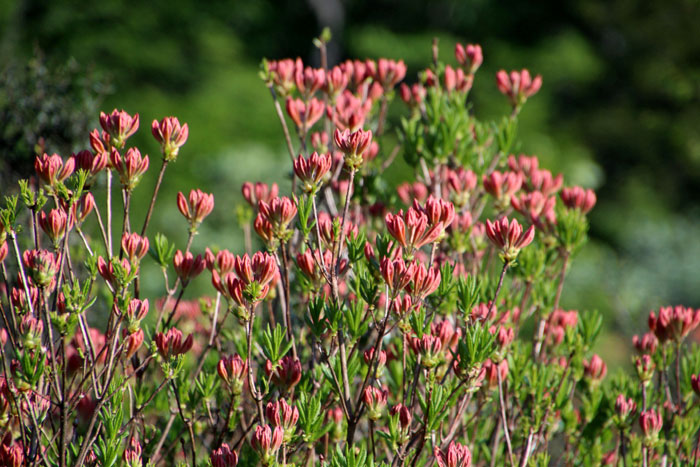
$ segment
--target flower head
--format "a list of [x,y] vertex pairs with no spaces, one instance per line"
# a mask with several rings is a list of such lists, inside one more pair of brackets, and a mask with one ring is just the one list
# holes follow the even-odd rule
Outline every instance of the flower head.
[[189,222],[192,228],[194,228],[202,222],[212,211],[214,207],[214,195],[205,193],[199,189],[195,189],[190,191],[189,195],[186,199],[182,192],[179,192],[177,196],[177,205],[179,210],[182,214]]
[[149,156],[142,157],[140,151],[136,148],[129,148],[123,158],[116,148],[112,148],[110,155],[110,159],[112,166],[119,175],[122,185],[126,190],[131,191],[138,183],[143,175],[149,167]]
[[39,216],[39,224],[42,229],[47,235],[55,247],[58,247],[60,241],[66,233],[66,231],[71,229],[73,224],[73,215],[69,216],[63,209],[53,209],[47,214],[42,211]]
[[149,241],[147,237],[142,237],[136,233],[124,233],[121,245],[124,252],[131,262],[132,264],[136,264],[148,253],[149,247]]
[[343,131],[336,129],[334,135],[334,140],[337,147],[345,156],[345,163],[353,170],[358,169],[362,164],[364,160],[362,156],[365,151],[370,147],[372,140],[372,130],[364,131],[360,129],[352,133],[347,129]]
[[500,249],[504,261],[510,263],[515,260],[520,250],[532,242],[535,235],[534,226],[530,226],[524,233],[522,227],[515,218],[509,223],[508,218],[505,216],[493,223],[487,219],[486,226],[486,234],[495,246]]
[[275,365],[268,359],[265,366],[265,371],[268,377],[271,377],[272,383],[281,388],[290,389],[300,382],[301,378],[301,362],[290,355],[287,355]]
[[53,154],[50,156],[45,153],[41,156],[36,156],[34,167],[37,174],[43,182],[53,188],[58,183],[63,181],[71,175],[75,168],[75,159],[72,157],[68,159],[64,162],[62,158],[57,154]]
[[499,71],[496,76],[497,85],[500,92],[509,98],[511,104],[515,107],[522,105],[527,99],[538,92],[542,84],[542,78],[539,74],[533,79],[527,69],[523,69],[520,71],[511,71],[510,74],[503,70]]
[[438,467],[471,467],[471,453],[468,447],[454,441],[451,441],[446,451],[440,450],[439,445],[436,445],[434,449],[434,453]]
[[307,159],[300,155],[294,160],[293,165],[294,172],[301,182],[301,186],[304,192],[312,194],[316,193],[320,187],[322,181],[331,168],[332,162],[332,158],[330,154],[319,154],[315,151]]
[[313,126],[323,115],[325,109],[323,101],[313,98],[306,102],[301,99],[295,99],[288,97],[286,101],[286,109],[289,116],[294,123],[300,135],[306,135]]
[[188,138],[189,133],[189,129],[186,123],[182,125],[176,117],[165,117],[159,121],[154,119],[151,126],[153,136],[160,145],[163,156],[166,161],[172,161],[176,159],[178,155],[180,147],[184,145]]
[[250,182],[245,182],[242,186],[242,193],[245,200],[253,207],[257,208],[259,200],[268,203],[278,196],[278,185],[274,183],[270,185],[261,182],[257,182],[254,184]]
[[187,338],[183,340],[183,333],[179,330],[175,328],[170,328],[166,333],[160,332],[156,334],[155,339],[156,346],[160,355],[167,360],[172,357],[178,356],[187,352],[192,348],[193,342],[193,337],[190,333]]
[[388,389],[379,389],[373,386],[367,386],[364,391],[362,399],[368,410],[369,418],[373,420],[378,420],[381,416],[387,404]]
[[240,394],[244,385],[247,368],[247,362],[242,359],[237,353],[235,355],[222,358],[217,365],[217,371],[220,377],[234,394]]
[[123,110],[119,111],[115,108],[110,114],[100,113],[100,124],[103,129],[110,137],[110,144],[119,149],[123,148],[127,139],[137,131],[139,126],[139,114],[131,116]]
[[214,450],[210,456],[210,460],[213,467],[235,467],[238,463],[238,456],[235,451],[231,450],[227,444],[223,443],[219,448]]
[[184,286],[192,279],[198,276],[204,269],[205,263],[200,254],[195,257],[189,251],[183,254],[182,250],[178,250],[174,256],[173,260],[173,264],[176,272]]
[[483,61],[483,55],[481,46],[477,44],[466,44],[464,45],[457,43],[455,47],[455,56],[457,61],[468,73],[473,74],[481,65]]
[[644,437],[644,444],[647,446],[652,446],[656,441],[663,425],[663,421],[661,412],[654,409],[650,409],[640,413],[639,423]]
[[290,237],[293,231],[289,229],[289,225],[297,214],[297,209],[292,200],[287,197],[278,197],[273,199],[268,203],[262,200],[258,202],[258,207],[259,211],[258,216],[269,224],[272,236],[279,241],[286,242]]

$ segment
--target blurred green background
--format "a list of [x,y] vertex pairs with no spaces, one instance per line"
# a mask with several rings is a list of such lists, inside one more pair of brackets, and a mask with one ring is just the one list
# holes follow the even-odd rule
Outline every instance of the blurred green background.
[[170,166],[151,232],[164,231],[183,245],[187,230],[174,205],[176,191],[201,187],[215,194],[216,208],[194,245],[196,250],[210,244],[241,251],[242,242],[233,211],[241,201],[240,186],[244,180],[288,181],[288,157],[268,92],[256,74],[261,58],[301,57],[306,63],[319,63],[312,41],[326,25],[334,32],[329,51],[331,65],[345,58],[404,58],[409,68],[409,81],[429,62],[431,38],[439,37],[442,59],[451,61],[455,41],[482,44],[486,62],[477,75],[473,93],[476,112],[487,119],[508,111],[507,102],[496,91],[494,76],[497,69],[527,68],[544,76],[543,90],[525,106],[520,127],[521,152],[540,155],[543,165],[565,174],[567,184],[580,184],[597,190],[599,202],[591,215],[591,242],[576,259],[562,301],[563,307],[602,310],[611,330],[603,344],[610,356],[628,344],[622,337],[646,330],[645,313],[662,304],[700,305],[700,27],[700,3],[696,0],[640,1],[630,0],[585,0],[522,2],[511,0],[373,0],[281,0],[213,1],[177,0],[80,2],[75,0],[3,0],[0,4],[0,113],[3,192],[12,177],[31,175],[32,153],[41,135],[47,151],[65,153],[88,146],[85,130],[96,127],[99,110],[123,109],[141,114],[141,130],[132,142],[153,156],[152,169],[135,194],[134,205],[143,214],[159,165],[158,151],[148,127],[151,120],[172,114],[190,125],[190,137],[176,164]]

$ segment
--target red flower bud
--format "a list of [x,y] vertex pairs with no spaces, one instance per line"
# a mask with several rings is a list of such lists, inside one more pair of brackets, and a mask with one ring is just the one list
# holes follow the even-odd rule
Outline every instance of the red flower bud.
[[124,188],[129,191],[133,189],[138,183],[143,175],[149,167],[149,158],[147,155],[142,158],[140,151],[136,148],[129,148],[123,158],[116,148],[112,148],[110,155],[110,159],[112,166],[120,176],[120,180]]
[[690,378],[691,380],[691,386],[693,390],[696,394],[700,396],[700,375],[696,375],[692,374]]
[[184,286],[192,279],[198,276],[203,270],[205,266],[205,262],[199,254],[195,258],[191,252],[186,252],[184,255],[181,250],[178,250],[174,256],[173,260],[173,264],[176,272]]
[[64,162],[58,154],[49,155],[45,153],[40,157],[36,157],[34,166],[38,176],[44,183],[52,187],[54,187],[58,182],[62,182],[72,174],[75,168],[75,159],[71,157]]
[[275,427],[273,431],[269,425],[261,426],[257,426],[254,434],[251,440],[251,445],[254,450],[258,452],[260,456],[264,459],[264,463],[268,464],[271,458],[273,458],[282,445],[284,436],[283,428],[279,427]]
[[212,452],[210,459],[212,467],[235,467],[238,463],[238,456],[234,450],[233,452],[225,442],[220,447]]
[[281,388],[290,389],[300,382],[301,378],[301,363],[298,359],[294,359],[291,355],[287,355],[275,365],[268,359],[265,366],[265,371],[268,377],[271,377],[272,383]]
[[376,73],[374,75],[375,80],[380,83],[384,90],[388,91],[394,88],[396,84],[402,80],[406,74],[406,66],[403,60],[398,61],[382,58],[380,58],[377,63]]
[[386,389],[381,390],[372,386],[367,386],[363,393],[363,401],[368,410],[369,419],[378,420],[381,416],[383,411],[386,406],[387,402],[388,390]]
[[578,209],[585,214],[589,212],[593,208],[596,203],[596,196],[592,189],[585,190],[580,187],[576,186],[569,188],[564,188],[561,193],[561,198],[564,204],[571,209]]
[[502,173],[498,171],[493,171],[488,176],[484,174],[483,179],[482,178],[485,191],[490,194],[503,205],[507,205],[507,204],[511,198],[522,186],[523,178],[521,174],[514,172],[508,172]]
[[420,300],[424,300],[429,295],[433,293],[438,288],[441,281],[441,276],[439,268],[437,266],[427,269],[424,265],[420,263],[416,265],[411,278],[411,281],[405,289],[410,293],[412,297]]
[[269,223],[271,227],[273,236],[280,241],[286,241],[291,234],[289,229],[289,225],[297,214],[297,209],[294,203],[287,197],[273,198],[269,204],[264,201],[259,201],[258,205],[259,213],[265,221]]
[[463,45],[458,43],[455,48],[455,56],[457,61],[468,73],[473,74],[479,68],[483,61],[482,47],[477,44],[467,44]]
[[128,446],[125,450],[123,454],[123,459],[129,467],[134,466],[141,466],[141,459],[142,449],[140,444],[136,437],[132,436],[129,440]]
[[176,160],[180,147],[184,145],[188,138],[189,130],[186,123],[181,126],[179,120],[175,117],[164,117],[161,121],[153,120],[151,128],[153,136],[160,144],[164,159],[168,161]]
[[633,415],[636,410],[637,406],[632,398],[626,399],[623,394],[619,394],[616,400],[615,407],[616,412],[621,421],[624,421],[628,416]]
[[584,372],[585,376],[589,378],[594,381],[598,381],[602,380],[605,376],[607,372],[607,367],[603,360],[599,356],[594,354],[590,361],[586,359],[583,360]]
[[325,83],[325,69],[316,69],[309,67],[305,67],[301,66],[301,60],[296,65],[295,75],[294,78],[297,89],[304,97],[308,98],[322,88]]
[[502,70],[497,73],[496,78],[498,88],[501,93],[508,97],[511,103],[515,107],[521,105],[530,97],[538,92],[542,84],[542,79],[539,74],[533,79],[527,69],[519,71],[513,71],[509,74]]
[[130,359],[142,345],[144,338],[144,333],[142,329],[138,329],[133,332],[129,333],[126,327],[123,331],[125,353],[124,356],[125,359]]
[[657,437],[662,427],[663,423],[661,412],[650,408],[649,410],[641,412],[639,420],[640,426],[645,439],[645,444],[648,445],[652,444]]
[[182,192],[179,192],[177,196],[177,205],[179,210],[182,214],[190,223],[193,226],[200,224],[212,211],[214,207],[214,198],[213,194],[207,194],[198,189],[194,190],[191,190],[187,199]]
[[91,192],[86,192],[72,207],[72,217],[75,221],[75,222],[79,228],[87,217],[93,210],[95,206],[95,202],[94,197]]
[[314,98],[305,103],[302,99],[295,99],[288,97],[286,101],[286,109],[289,116],[294,123],[300,135],[306,135],[313,126],[324,115],[324,102]]
[[391,413],[393,415],[399,415],[399,420],[400,426],[402,430],[408,430],[410,427],[412,419],[412,415],[409,408],[403,404],[399,403],[393,407],[392,406]]
[[641,338],[637,335],[633,335],[633,344],[636,350],[641,354],[648,354],[653,355],[658,347],[658,340],[656,336],[651,332],[646,332]]
[[73,216],[68,216],[66,212],[61,209],[52,209],[48,215],[42,211],[39,216],[39,225],[56,247],[66,233],[66,231],[71,229],[73,224]]
[[120,149],[124,147],[126,140],[138,130],[139,124],[139,116],[137,113],[132,117],[123,110],[121,111],[114,109],[110,115],[100,112],[100,124],[104,131],[110,135],[111,139],[110,143],[114,146]]
[[649,313],[648,323],[650,329],[662,343],[672,340],[680,340],[686,337],[688,333],[697,327],[700,322],[700,309],[694,310],[691,308],[679,305],[674,307],[662,307],[659,309],[658,316],[653,312]]
[[253,184],[250,182],[245,182],[242,186],[242,193],[245,200],[253,207],[257,208],[259,201],[263,201],[269,204],[278,194],[278,185],[275,183],[269,186],[267,184],[260,182]]
[[446,451],[441,451],[438,444],[434,448],[434,453],[438,467],[471,467],[471,453],[468,447],[454,441],[451,441]]
[[222,380],[224,381],[235,394],[240,394],[242,388],[244,383],[247,369],[247,362],[242,359],[237,353],[234,356],[224,357],[217,363],[217,371]]
[[59,263],[57,257],[52,253],[47,250],[26,250],[23,254],[23,262],[30,279],[40,288],[51,289],[55,286],[55,282],[59,269]]
[[500,249],[506,262],[514,261],[521,249],[528,245],[533,241],[535,233],[534,226],[530,226],[524,233],[522,227],[515,218],[509,223],[508,218],[505,216],[493,223],[487,219],[486,224],[486,234],[495,246]]
[[166,333],[160,332],[156,334],[155,341],[158,351],[163,358],[167,360],[172,357],[178,356],[187,352],[192,348],[193,342],[193,336],[190,334],[183,342],[183,333],[175,328],[171,328]]
[[293,168],[296,175],[301,182],[303,191],[307,193],[315,193],[318,189],[323,179],[330,169],[332,162],[332,158],[330,154],[319,154],[315,152],[306,160],[301,154],[293,163]]
[[71,156],[75,161],[76,170],[79,169],[86,171],[91,178],[96,176],[109,165],[109,153],[106,151],[101,151],[94,154],[90,151],[84,150]]
[[147,237],[142,237],[136,233],[124,233],[121,244],[124,252],[132,263],[136,263],[144,257],[148,253],[149,247],[149,241]]
[[347,165],[353,169],[357,169],[364,161],[362,154],[369,148],[372,141],[372,130],[364,131],[360,129],[352,133],[347,128],[343,131],[336,129],[334,135],[334,140],[337,147],[345,156],[345,161]]
[[425,334],[420,338],[413,338],[410,343],[412,350],[417,354],[421,356],[421,363],[427,368],[433,368],[441,363],[441,357],[442,343],[439,338],[430,334]]

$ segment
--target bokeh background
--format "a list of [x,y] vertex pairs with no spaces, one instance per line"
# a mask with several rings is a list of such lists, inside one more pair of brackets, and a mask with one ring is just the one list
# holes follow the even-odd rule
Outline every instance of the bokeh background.
[[[331,65],[345,58],[404,58],[410,81],[429,62],[431,38],[439,37],[442,59],[451,60],[455,42],[481,43],[486,60],[476,79],[473,94],[476,113],[488,119],[508,111],[508,103],[496,92],[495,71],[526,67],[544,76],[543,90],[525,106],[519,132],[520,152],[539,155],[543,165],[565,175],[567,182],[595,188],[600,201],[591,215],[591,242],[575,260],[562,301],[563,307],[602,310],[609,326],[600,351],[611,360],[624,357],[629,335],[646,330],[646,312],[665,303],[700,306],[700,32],[700,3],[696,0],[637,1],[633,0],[566,0],[531,2],[508,0],[308,0],[150,1],[4,0],[0,2],[0,174],[3,194],[12,190],[11,180],[31,175],[33,156],[38,146],[64,155],[87,146],[87,131],[97,126],[98,110],[124,109],[141,115],[142,128],[133,143],[154,156],[153,167],[158,167],[158,151],[148,129],[150,120],[172,114],[190,125],[190,137],[176,164],[170,165],[152,230],[165,232],[181,246],[187,233],[174,204],[176,191],[202,187],[215,193],[216,208],[194,247],[211,244],[241,251],[241,232],[235,221],[235,206],[241,202],[240,185],[244,180],[288,181],[288,158],[269,94],[257,74],[261,58],[301,57],[306,63],[319,63],[312,41],[326,25],[333,30],[329,53]],[[135,209],[143,213],[157,174],[152,169],[134,196]],[[392,117],[396,118],[402,104],[395,101]],[[396,170],[393,176],[400,183],[403,171]]]

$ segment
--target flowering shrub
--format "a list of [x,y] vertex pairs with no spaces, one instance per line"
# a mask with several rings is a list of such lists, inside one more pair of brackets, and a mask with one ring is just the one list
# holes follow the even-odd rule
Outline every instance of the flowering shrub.
[[[277,184],[245,183],[241,190],[247,204],[237,212],[246,237],[245,252],[213,251],[195,240],[199,228],[216,206],[213,195],[198,189],[176,196],[184,234],[174,242],[148,229],[167,166],[185,153],[189,127],[171,116],[151,124],[162,157],[156,185],[150,198],[137,190],[153,159],[127,143],[140,126],[139,116],[116,110],[100,116],[100,129],[89,134],[90,149],[67,157],[45,154],[35,160],[36,182],[21,181],[19,194],[5,198],[0,253],[5,291],[2,301],[2,376],[0,382],[1,465],[215,465],[434,465],[438,466],[584,464],[689,464],[697,458],[698,409],[692,393],[700,394],[700,353],[682,344],[700,321],[700,310],[667,306],[649,315],[649,332],[634,339],[636,373],[608,375],[606,363],[591,351],[603,323],[598,312],[561,310],[560,300],[568,269],[586,239],[587,217],[597,200],[592,190],[566,186],[562,177],[540,167],[536,156],[514,155],[518,115],[543,82],[527,70],[497,73],[496,83],[512,111],[500,120],[486,123],[474,115],[468,98],[483,56],[479,45],[457,45],[454,65],[434,61],[411,86],[403,82],[407,69],[401,60],[349,60],[332,68],[325,67],[325,41],[319,41],[324,67],[316,69],[290,59],[262,63],[261,76],[270,91],[289,150],[292,190],[282,194]],[[398,94],[407,107],[395,148],[387,143],[387,109]],[[384,175],[401,153],[416,175],[392,190]],[[143,223],[133,217],[129,207],[136,198],[149,206]],[[140,284],[162,282],[162,296],[144,298]],[[163,276],[142,274],[141,263],[154,260]],[[207,283],[205,296],[192,300],[192,282]],[[97,203],[93,193],[105,190],[105,203]],[[261,251],[253,250],[253,230],[260,239]]]

